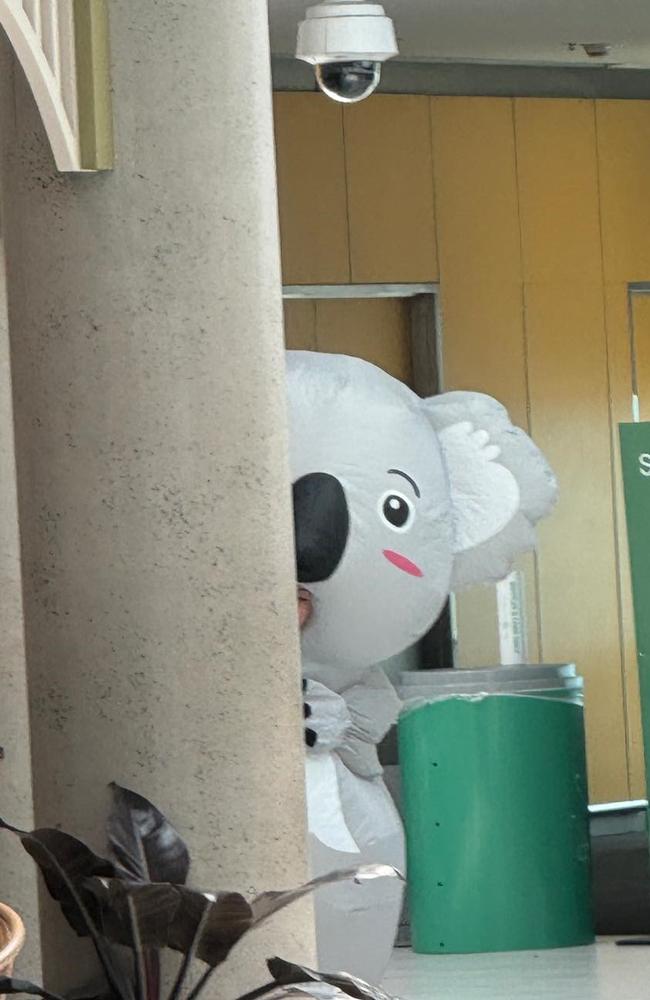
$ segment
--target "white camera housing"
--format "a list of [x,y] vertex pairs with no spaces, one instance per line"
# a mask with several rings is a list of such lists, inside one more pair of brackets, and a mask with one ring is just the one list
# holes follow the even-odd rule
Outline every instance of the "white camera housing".
[[398,54],[398,50],[393,21],[386,15],[382,5],[361,0],[326,0],[307,9],[304,19],[298,27],[296,57],[314,66],[317,83],[322,91],[334,100],[345,103],[353,103],[367,98],[379,85],[382,63]]

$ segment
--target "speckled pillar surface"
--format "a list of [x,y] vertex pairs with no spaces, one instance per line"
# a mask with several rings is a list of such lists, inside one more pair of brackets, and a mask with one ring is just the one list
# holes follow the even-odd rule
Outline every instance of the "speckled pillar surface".
[[[21,71],[3,82],[3,187],[36,817],[39,824],[61,823],[101,847],[107,783],[114,778],[155,800],[186,836],[194,858],[193,881],[203,888],[257,890],[294,885],[307,876],[300,682],[287,451],[279,261],[266,3],[255,0],[193,4],[178,0],[109,0],[117,160],[114,172],[100,176],[58,176]],[[311,961],[312,929],[309,910],[302,909],[269,926],[249,954],[245,946],[223,992],[261,981],[260,955],[279,953]],[[49,917],[43,921],[44,964],[53,988],[77,981],[78,942]]]
[[[14,439],[4,258],[3,248],[0,242],[0,816],[17,826],[32,829],[34,822],[28,702],[16,489]],[[18,963],[21,974],[37,979],[40,975],[40,955],[37,882],[35,870],[18,841],[5,832],[0,837],[0,900],[19,912],[27,930],[26,944]]]

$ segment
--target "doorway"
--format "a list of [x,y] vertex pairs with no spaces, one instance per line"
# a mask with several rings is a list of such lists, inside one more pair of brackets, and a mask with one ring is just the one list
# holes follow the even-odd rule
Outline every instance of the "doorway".
[[[283,290],[285,334],[285,344],[288,350],[306,350],[355,356],[378,366],[424,397],[439,393],[443,388],[441,331],[437,298],[437,286],[433,284],[375,284],[371,285],[339,285],[285,286]],[[449,669],[454,666],[454,635],[451,606],[448,602],[435,625],[419,643],[381,665],[392,681],[398,683],[401,672],[406,670]]]

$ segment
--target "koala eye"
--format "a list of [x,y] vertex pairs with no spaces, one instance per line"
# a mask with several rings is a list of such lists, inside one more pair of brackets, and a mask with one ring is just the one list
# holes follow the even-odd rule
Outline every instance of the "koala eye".
[[405,532],[409,530],[415,518],[415,510],[412,501],[399,492],[392,490],[384,494],[379,501],[379,512],[382,519],[391,529],[397,532]]

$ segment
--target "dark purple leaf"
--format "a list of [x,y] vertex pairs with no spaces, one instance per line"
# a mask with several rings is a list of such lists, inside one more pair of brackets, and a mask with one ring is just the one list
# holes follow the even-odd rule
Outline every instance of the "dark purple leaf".
[[280,891],[272,891],[261,894],[252,901],[251,906],[254,916],[254,923],[258,924],[283,908],[324,886],[344,881],[354,881],[360,883],[378,878],[396,878],[403,880],[401,873],[393,867],[385,864],[370,864],[351,869],[336,871],[312,880],[307,883],[292,890]]
[[270,972],[277,984],[286,986],[317,982],[324,983],[335,987],[356,1000],[394,1000],[387,993],[380,988],[369,984],[362,980],[344,973],[331,974],[318,972],[302,966],[285,961],[276,957],[267,963]]
[[[113,879],[92,879],[84,884],[85,890],[92,894],[97,904],[103,931],[107,938],[116,943],[130,945],[132,938],[129,905],[133,907],[137,919],[141,943],[144,948],[169,948],[186,954],[194,947],[197,958],[212,966],[221,965],[236,942],[251,928],[254,921],[250,905],[239,893],[206,894],[169,883],[142,883]],[[194,939],[201,924],[202,932],[198,941]]]
[[[85,844],[73,837],[59,830],[45,828],[21,835],[22,844],[41,870],[48,892],[59,904],[63,913],[71,927],[81,936],[88,936],[90,932],[86,920],[71,895],[65,880],[61,875],[61,868],[78,891],[84,879],[94,876],[112,877],[116,874],[114,865],[109,861],[94,854]],[[58,865],[53,863],[52,858],[55,858]]]
[[165,882],[181,885],[186,883],[190,865],[189,852],[183,840],[165,816],[145,798],[112,782],[110,786],[113,796],[113,805],[107,826],[108,838],[113,854],[131,878],[136,881]]
[[114,960],[114,956],[96,924],[93,898],[83,889],[83,882],[87,877],[115,874],[115,866],[110,862],[94,854],[85,844],[60,830],[45,828],[30,832],[20,831],[0,819],[0,829],[4,828],[19,836],[23,846],[39,866],[50,894],[59,904],[63,913],[71,927],[81,936],[87,936],[91,938],[102,967],[112,991],[123,1000],[132,1000],[132,989]]
[[84,891],[93,898],[101,924],[102,930],[106,938],[114,943],[132,947],[133,943],[129,898],[134,908],[142,947],[159,949],[168,946],[171,924],[180,905],[180,888],[167,883],[153,883],[131,882],[120,879],[91,878],[84,883]]
[[[250,904],[241,894],[224,892],[212,895],[201,938],[196,948],[197,957],[213,968],[219,965],[227,958],[233,946],[253,927],[254,919]],[[174,947],[179,946],[179,950],[186,951],[190,944],[189,937],[197,927],[202,915],[202,901],[206,895],[185,890],[183,903],[179,916],[174,926]]]

